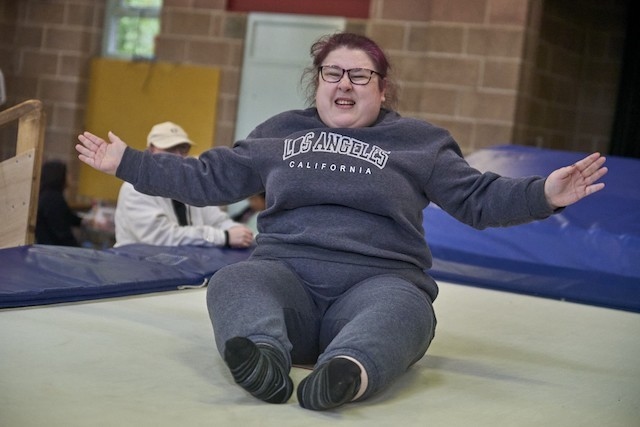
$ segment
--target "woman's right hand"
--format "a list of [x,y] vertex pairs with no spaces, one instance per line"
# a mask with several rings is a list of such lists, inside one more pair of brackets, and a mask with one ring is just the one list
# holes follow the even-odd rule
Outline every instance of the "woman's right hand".
[[98,170],[114,176],[122,158],[127,145],[120,138],[111,132],[108,132],[109,144],[103,139],[85,130],[85,132],[77,137],[80,142],[75,147],[79,154],[78,157],[81,161]]

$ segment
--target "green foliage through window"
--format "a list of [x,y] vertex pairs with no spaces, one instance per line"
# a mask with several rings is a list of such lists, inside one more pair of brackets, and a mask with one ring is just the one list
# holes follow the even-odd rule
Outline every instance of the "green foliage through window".
[[126,7],[152,8],[160,8],[162,5],[162,0],[122,0],[122,4]]
[[155,37],[159,31],[159,18],[129,17],[123,17],[119,19],[118,27],[117,46],[117,52],[136,57],[154,57]]
[[109,0],[106,16],[103,49],[103,56],[127,58],[145,58],[152,59],[155,55],[155,39],[160,30],[160,12],[163,0]]

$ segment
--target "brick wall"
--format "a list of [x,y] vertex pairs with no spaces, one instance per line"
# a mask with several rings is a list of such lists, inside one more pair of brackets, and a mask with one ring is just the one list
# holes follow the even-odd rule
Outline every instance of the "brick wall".
[[[371,0],[369,19],[349,19],[347,29],[371,36],[389,53],[400,90],[400,111],[403,115],[426,119],[451,130],[465,153],[496,143],[516,143],[574,150],[607,150],[615,102],[624,30],[624,0],[582,0],[578,9],[572,0]],[[106,0],[0,0],[0,64],[7,78],[10,105],[28,98],[43,99],[48,117],[45,158],[56,158],[68,161],[72,174],[77,166],[73,146],[76,134],[82,130],[90,59],[99,54]],[[226,0],[165,0],[162,15],[162,28],[157,40],[157,58],[164,61],[216,66],[222,70],[215,145],[230,145],[233,141],[247,13],[225,11]]]
[[367,26],[367,33],[382,44],[390,54],[395,65],[397,79],[400,85],[400,112],[405,115],[424,119],[449,129],[466,152],[492,144],[512,141],[521,60],[529,0],[434,0],[427,2],[407,0],[377,0],[372,2],[373,14]]
[[[90,59],[99,54],[104,16],[104,6],[102,1],[84,0],[0,0],[0,65],[5,76],[7,92],[7,107],[28,99],[35,98],[42,100],[47,118],[43,161],[54,159],[67,162],[72,179],[70,193],[75,194],[78,164],[76,160],[74,147],[77,134],[83,127],[83,116],[86,102]],[[0,138],[3,158],[13,154],[6,148],[13,144],[6,140],[16,141],[12,130],[3,129]]]
[[189,1],[179,0],[165,0],[162,15],[161,33],[157,39],[156,53],[158,60],[220,67],[221,74],[217,112],[216,137],[215,145],[226,145],[230,146],[233,142],[240,76],[243,54],[243,41],[246,29],[246,13],[231,13],[225,11],[226,2],[222,0],[214,1],[200,1],[193,5]]
[[575,2],[567,0],[536,2],[536,11],[531,14],[521,83],[514,141],[521,143],[568,150],[585,151],[599,150],[607,153],[613,123],[624,39],[625,11],[625,1],[601,2],[597,0],[582,0],[578,9]]
[[[528,0],[372,0],[369,20],[349,19],[347,29],[365,34],[375,39],[386,49],[394,64],[395,76],[401,90],[399,111],[404,115],[426,119],[450,129],[467,152],[479,147],[511,140],[514,126],[519,68],[528,9]],[[201,2],[197,7],[181,0],[167,0],[163,12],[162,33],[158,39],[157,57],[162,60],[219,66],[222,70],[221,93],[218,109],[217,145],[231,145],[233,139],[246,19],[246,13],[225,13],[224,2]]]

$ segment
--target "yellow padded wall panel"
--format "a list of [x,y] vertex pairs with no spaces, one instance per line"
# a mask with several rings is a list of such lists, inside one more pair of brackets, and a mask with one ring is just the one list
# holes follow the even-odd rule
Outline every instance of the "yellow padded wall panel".
[[[196,144],[190,154],[197,155],[211,147],[214,140],[217,102],[220,73],[219,69],[215,68],[158,62],[136,62],[99,58],[92,61],[88,104],[85,119],[85,129],[106,139],[108,131],[112,131],[133,148],[146,149],[146,136],[154,124],[165,121],[172,121],[182,126]],[[114,177],[96,171],[82,163],[80,171],[78,192],[83,197],[115,201],[122,181]]]

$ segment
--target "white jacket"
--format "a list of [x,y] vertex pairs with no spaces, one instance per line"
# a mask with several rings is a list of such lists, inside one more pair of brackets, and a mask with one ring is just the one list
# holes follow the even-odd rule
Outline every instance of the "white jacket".
[[213,206],[201,207],[186,206],[189,226],[180,226],[172,204],[171,199],[146,195],[135,190],[131,184],[125,182],[120,190],[115,213],[115,230],[116,240],[115,247],[136,243],[165,246],[191,245],[210,246],[223,246],[226,241],[224,230],[239,224],[231,220],[227,214],[219,208]]

